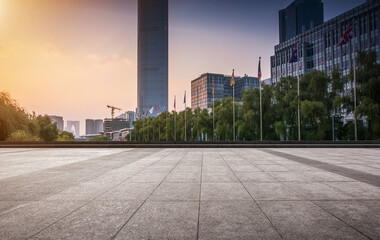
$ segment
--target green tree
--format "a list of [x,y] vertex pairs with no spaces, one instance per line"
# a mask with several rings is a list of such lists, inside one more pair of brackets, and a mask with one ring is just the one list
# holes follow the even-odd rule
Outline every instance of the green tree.
[[331,119],[332,103],[328,91],[328,86],[330,82],[330,77],[322,72],[317,70],[305,74],[302,78],[300,82],[301,94],[300,92],[301,106],[301,117],[302,121],[301,126],[303,126],[301,132],[303,140],[324,140],[331,139]]
[[0,141],[6,140],[11,133],[17,130],[27,131],[30,120],[30,115],[26,113],[26,111],[18,105],[18,104],[15,100],[11,98],[9,94],[5,92],[0,92]]
[[275,122],[274,127],[276,133],[278,137],[287,140],[294,140],[298,139],[298,86],[296,77],[289,76],[285,78],[282,78],[278,83],[273,89],[273,105],[275,116],[274,114],[273,118]]
[[48,142],[55,141],[58,137],[58,130],[57,125],[56,123],[52,123],[50,117],[47,115],[41,116],[43,115],[38,115],[40,116],[37,116],[36,120],[39,127],[39,137],[44,141]]
[[109,137],[107,136],[99,136],[95,137],[91,139],[87,140],[90,141],[110,141]]
[[[374,51],[370,51],[368,52],[359,52],[358,57],[359,66],[357,70],[357,85],[358,83],[357,92],[357,108],[355,112],[355,116],[359,118],[364,118],[367,123],[368,132],[365,138],[370,139],[375,139],[380,138],[380,65],[376,61],[376,55]],[[362,135],[362,139],[364,138]]]
[[13,132],[12,132],[7,139],[7,141],[16,142],[33,141],[42,141],[36,136],[31,134],[30,132],[22,130],[17,130]]
[[74,137],[73,133],[65,131],[62,131],[58,130],[58,139],[57,137],[56,141],[74,141],[75,137]]

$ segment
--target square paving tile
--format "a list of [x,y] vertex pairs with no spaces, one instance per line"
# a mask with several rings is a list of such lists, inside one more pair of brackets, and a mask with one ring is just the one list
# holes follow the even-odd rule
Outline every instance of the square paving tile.
[[176,183],[168,182],[164,181],[154,192],[150,197],[149,200],[152,201],[199,201],[200,187],[200,183]]
[[240,181],[244,182],[248,181],[257,182],[277,182],[279,181],[268,173],[264,172],[235,172]]
[[198,202],[146,202],[141,208],[123,228],[118,234],[115,239],[196,239],[197,235],[198,214],[199,204]]
[[54,224],[33,237],[32,239],[109,239],[114,236],[117,232],[128,220],[137,209],[141,203],[128,201],[93,201]]
[[12,211],[5,214],[0,217],[0,235],[2,239],[25,239],[37,233],[50,225],[56,221],[69,214],[76,209],[85,204],[85,202],[81,201],[71,201],[40,201],[36,203],[30,204]]
[[250,200],[252,199],[241,183],[217,183],[203,182],[202,185],[201,196],[201,200]]
[[199,239],[277,239],[281,239],[269,221],[253,201],[201,201],[200,220]]
[[327,211],[338,217],[358,230],[367,236],[373,239],[380,239],[380,201],[318,201],[317,204]]
[[297,200],[304,199],[304,197],[293,190],[282,183],[275,182],[271,183],[262,183],[244,182],[243,184],[251,195],[255,200]]
[[367,239],[366,237],[314,204],[308,201],[257,201],[261,208],[268,217],[274,226],[279,232],[283,239]]

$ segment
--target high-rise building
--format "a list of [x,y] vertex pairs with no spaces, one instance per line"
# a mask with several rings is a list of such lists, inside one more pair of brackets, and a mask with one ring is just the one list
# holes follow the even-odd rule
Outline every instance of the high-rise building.
[[86,132],[85,130],[86,135],[93,134],[95,134],[95,130],[96,126],[95,125],[95,121],[92,119],[87,119],[85,120],[85,124]]
[[286,8],[279,11],[279,31],[280,43],[281,43],[297,35],[305,32],[314,27],[319,25],[323,23],[324,19],[323,4],[320,0],[295,0]]
[[53,123],[57,123],[57,128],[62,131],[63,131],[64,127],[64,121],[62,116],[59,116],[51,115],[49,116],[51,120]]
[[[199,77],[191,82],[191,107],[193,110],[198,108],[198,107],[202,109],[209,108],[213,101],[213,97],[212,92],[214,82],[214,98],[219,100],[223,98],[228,97],[233,95],[233,89],[230,85],[231,76],[221,74],[205,73]],[[244,91],[250,88],[259,88],[259,78],[250,76],[244,75],[244,77],[235,76],[235,98],[242,98]]]
[[[70,132],[74,134],[75,138],[79,138],[80,136],[80,121],[67,121],[66,124],[66,131]],[[75,128],[74,129],[74,130],[71,129]]]
[[85,120],[86,126],[86,135],[94,134],[98,134],[103,131],[103,120],[99,119],[95,120],[91,119],[87,119]]
[[160,105],[160,110],[153,113],[155,115],[168,109],[168,0],[138,0],[138,80],[137,109],[138,113],[143,114],[153,107]]
[[[379,30],[380,22],[380,0],[367,0],[367,2],[303,33],[289,39],[275,46],[275,55],[271,57],[271,73],[272,83],[275,84],[283,77],[290,76],[297,76],[297,63],[290,63],[291,56],[294,48],[298,41],[299,45],[298,53],[299,61],[299,70],[300,76],[313,70],[319,70],[331,75],[333,68],[339,68],[344,76],[348,75],[353,66],[354,55],[357,58],[357,52],[361,50],[372,50],[376,52],[378,62],[380,62],[380,54],[379,50],[380,40]],[[353,37],[348,44],[337,46],[337,44],[347,29],[350,23],[353,23]],[[348,93],[352,87],[351,83],[344,87]]]
[[99,134],[99,133],[103,132],[103,120],[99,119],[96,119],[95,122],[95,134]]

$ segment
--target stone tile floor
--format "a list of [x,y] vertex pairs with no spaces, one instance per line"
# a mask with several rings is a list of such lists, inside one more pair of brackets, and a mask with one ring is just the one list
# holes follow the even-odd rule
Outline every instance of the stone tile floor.
[[235,149],[0,149],[0,239],[380,239],[380,150],[376,149]]

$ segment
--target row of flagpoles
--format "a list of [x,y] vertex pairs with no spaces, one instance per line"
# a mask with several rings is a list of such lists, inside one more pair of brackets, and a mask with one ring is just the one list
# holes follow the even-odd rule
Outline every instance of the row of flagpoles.
[[[298,40],[293,49],[292,55],[290,59],[290,63],[297,63],[297,83],[298,105],[298,140],[301,141],[301,125],[300,96],[300,76],[299,69],[300,67],[299,62],[300,58],[298,53],[299,47],[299,42]],[[261,57],[259,57],[258,70],[259,85],[260,99],[260,140],[263,141],[263,122],[262,93],[261,76],[262,78],[261,67]],[[347,30],[344,33],[337,45],[337,47],[348,43],[353,38],[354,34],[354,20],[349,25]],[[235,118],[235,83],[236,85],[234,74],[236,69],[233,69],[230,84],[233,88],[233,141],[237,140],[236,139]],[[355,43],[353,45],[353,51],[354,55],[353,60],[354,82],[354,112],[356,109],[357,102],[356,95],[356,76]],[[215,140],[215,113],[214,109],[215,95],[215,91],[214,80],[212,83],[212,92],[213,100],[212,104],[213,114],[213,135],[212,139]],[[174,96],[174,141],[176,141],[176,96]],[[187,141],[187,135],[186,128],[187,130],[186,109],[186,90],[184,94],[185,116],[185,135],[184,140]],[[357,120],[354,115],[355,139],[357,141]],[[199,115],[199,90],[197,86],[197,99],[198,117]],[[154,112],[154,107],[146,112],[145,117]],[[160,110],[160,105],[159,103],[155,110],[156,111]],[[138,119],[142,115],[138,114]],[[166,140],[168,140],[167,137],[167,131],[166,134]],[[198,135],[199,138],[199,132]]]
[[[261,82],[261,57],[259,58],[258,73],[260,93],[260,135],[261,141],[263,140],[262,121],[262,105]],[[234,68],[231,77],[230,84],[233,88],[233,141],[237,140],[236,139],[235,118],[235,87],[236,81],[235,83],[234,70],[235,72]],[[213,114],[213,135],[212,139],[215,140],[215,113],[214,109],[215,95],[215,89],[214,80],[212,83],[212,92],[213,100],[212,104],[213,104],[212,110]],[[184,93],[185,116],[185,135],[184,140],[187,141],[187,129],[186,108],[187,110],[186,101],[186,90]],[[175,114],[174,121],[174,141],[176,141],[176,111],[177,113],[176,106],[176,96],[174,96],[174,116]],[[197,86],[197,105],[198,117],[199,115],[199,89]],[[149,114],[153,114],[154,110],[153,106],[151,109],[146,112],[145,116],[146,118]],[[160,104],[158,104],[158,106],[155,110],[156,111],[160,109]],[[137,118],[141,118],[141,114],[138,114]],[[166,134],[166,141],[167,139],[167,132]],[[198,119],[198,124],[199,122],[199,117]],[[199,134],[198,132],[198,136],[199,138]]]

